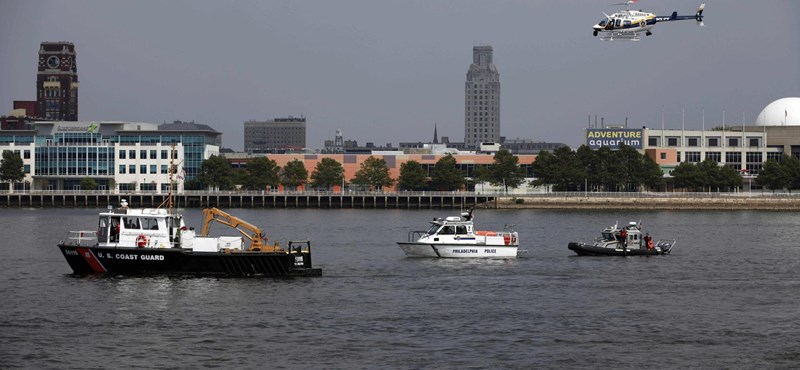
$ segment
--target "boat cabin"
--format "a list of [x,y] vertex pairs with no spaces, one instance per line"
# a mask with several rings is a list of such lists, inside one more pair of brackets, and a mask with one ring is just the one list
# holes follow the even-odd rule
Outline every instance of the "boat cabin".
[[438,218],[434,218],[431,222],[431,226],[425,233],[430,236],[437,235],[445,235],[470,236],[474,234],[472,217],[467,213],[462,213],[462,216],[451,216],[444,219]]
[[166,209],[129,209],[124,199],[119,208],[113,209],[109,205],[109,211],[99,214],[97,239],[100,246],[141,248],[145,247],[158,248],[167,248],[172,247],[180,241],[179,230],[184,227],[182,218],[168,213]]
[[603,241],[610,242],[616,242],[618,243],[623,241],[621,235],[622,231],[626,230],[626,242],[628,248],[641,248],[643,239],[640,225],[636,222],[630,222],[626,225],[619,227],[616,225],[606,228],[601,232]]

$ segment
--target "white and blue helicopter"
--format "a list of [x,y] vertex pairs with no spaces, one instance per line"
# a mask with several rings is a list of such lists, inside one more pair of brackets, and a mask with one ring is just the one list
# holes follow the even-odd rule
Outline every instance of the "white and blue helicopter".
[[601,40],[607,41],[620,40],[640,41],[639,33],[644,31],[646,36],[652,35],[651,29],[659,22],[696,19],[698,25],[703,26],[703,13],[705,4],[701,4],[694,15],[678,15],[677,10],[668,16],[660,16],[640,10],[630,10],[630,5],[634,4],[639,0],[631,0],[623,3],[611,4],[614,5],[625,5],[626,9],[610,15],[603,13],[606,17],[593,27],[593,36],[601,35]]

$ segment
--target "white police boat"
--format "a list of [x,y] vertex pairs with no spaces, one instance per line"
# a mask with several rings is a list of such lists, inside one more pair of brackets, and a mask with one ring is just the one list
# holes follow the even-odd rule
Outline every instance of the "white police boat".
[[519,244],[518,233],[512,229],[514,225],[506,225],[503,231],[475,231],[473,221],[472,210],[457,215],[444,218],[434,218],[428,231],[412,231],[408,233],[408,242],[396,242],[408,257],[459,258],[517,258]]

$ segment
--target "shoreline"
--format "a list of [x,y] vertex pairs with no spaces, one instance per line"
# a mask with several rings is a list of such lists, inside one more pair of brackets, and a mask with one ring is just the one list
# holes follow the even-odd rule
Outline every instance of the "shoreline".
[[[759,193],[755,194],[726,193],[553,193],[508,195],[500,194],[479,194],[468,192],[369,193],[338,194],[324,193],[270,193],[266,194],[230,192],[224,193],[193,192],[174,196],[175,206],[181,208],[262,208],[267,209],[290,208],[321,209],[465,209],[471,207],[490,209],[631,209],[644,210],[648,209],[669,210],[760,210],[793,211],[800,210],[800,195]],[[31,194],[0,194],[0,208],[105,208],[109,205],[119,204],[122,199],[127,199],[129,203],[145,208],[165,207],[165,196],[161,194],[84,194],[35,193]]]
[[766,210],[785,211],[800,210],[800,198],[788,197],[727,197],[695,196],[680,197],[670,196],[640,196],[627,198],[623,196],[615,197],[593,197],[572,195],[570,196],[535,196],[499,197],[491,208],[504,209],[633,209],[642,210],[646,209],[661,210]]

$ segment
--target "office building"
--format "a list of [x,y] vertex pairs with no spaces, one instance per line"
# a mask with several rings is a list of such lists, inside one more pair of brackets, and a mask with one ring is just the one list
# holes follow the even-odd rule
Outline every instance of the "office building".
[[258,121],[252,120],[244,122],[244,151],[251,153],[284,152],[289,151],[299,151],[306,147],[306,118],[302,116],[298,118],[290,116],[286,118],[277,118],[267,121]]
[[473,50],[473,61],[468,70],[465,85],[465,135],[464,143],[466,148],[475,149],[483,142],[500,142],[500,87],[499,74],[493,62],[493,50],[491,46],[475,46]]

